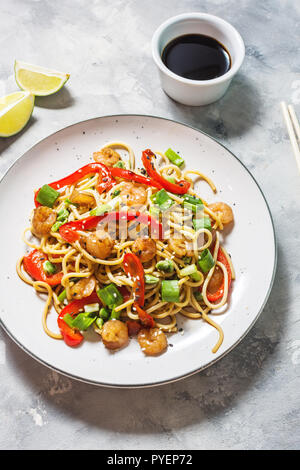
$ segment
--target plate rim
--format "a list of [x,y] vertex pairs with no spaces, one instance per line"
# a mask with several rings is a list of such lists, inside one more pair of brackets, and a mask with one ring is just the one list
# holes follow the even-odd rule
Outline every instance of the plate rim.
[[101,387],[121,389],[131,389],[150,388],[177,382],[193,375],[211,366],[223,358],[237,346],[246,336],[256,323],[262,312],[269,298],[273,286],[277,268],[278,254],[278,245],[273,218],[268,202],[264,193],[257,181],[245,164],[230,150],[222,143],[202,130],[190,125],[177,120],[160,116],[135,113],[121,113],[117,114],[111,114],[92,117],[81,121],[77,121],[69,125],[65,126],[42,138],[22,153],[5,172],[0,179],[0,185],[13,168],[25,155],[47,139],[54,136],[58,133],[77,125],[103,118],[128,117],[153,118],[167,121],[184,126],[200,133],[212,140],[229,152],[234,159],[237,160],[250,176],[262,196],[268,211],[271,222],[274,246],[274,258],[272,275],[268,289],[263,302],[257,314],[247,329],[240,338],[218,357],[205,365],[198,368],[185,374],[180,375],[168,380],[163,380],[156,382],[141,384],[117,384],[103,383],[83,378],[67,372],[51,365],[38,357],[30,351],[18,340],[15,337],[4,324],[0,317],[0,325],[7,334],[21,349],[38,362],[52,370],[72,379],[85,383]]

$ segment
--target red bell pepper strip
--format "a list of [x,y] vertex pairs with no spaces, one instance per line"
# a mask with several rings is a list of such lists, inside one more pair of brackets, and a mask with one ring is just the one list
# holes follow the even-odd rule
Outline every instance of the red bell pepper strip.
[[139,258],[135,254],[131,253],[126,253],[124,257],[123,264],[126,275],[130,277],[133,281],[133,293],[135,301],[139,306],[143,306],[144,304],[145,280],[144,269],[142,264]]
[[135,299],[134,306],[138,314],[140,320],[143,326],[150,328],[155,326],[155,322],[151,315],[150,315],[141,308],[144,304],[145,279],[144,278],[144,269],[140,260],[135,254],[131,253],[126,253],[123,262],[125,273],[129,276],[134,280],[133,289],[133,294]]
[[126,323],[128,328],[128,332],[129,336],[136,336],[139,332],[142,327],[140,323],[134,320],[127,320]]
[[168,191],[172,193],[181,195],[186,193],[190,187],[190,183],[184,180],[180,180],[180,181],[176,183],[172,183],[167,180],[160,175],[155,169],[154,165],[151,158],[155,158],[155,154],[149,149],[144,150],[142,153],[142,161],[145,168],[149,176],[161,185],[161,187]]
[[91,216],[84,219],[66,223],[59,228],[59,233],[68,243],[72,243],[80,239],[80,237],[77,230],[87,230],[96,228],[99,222],[120,221],[129,221],[137,219],[139,223],[143,224],[150,225],[151,229],[151,237],[161,239],[163,238],[163,231],[162,224],[152,217],[146,214],[141,213],[137,211],[125,212],[114,211],[109,213],[98,216]]
[[121,294],[123,298],[123,302],[127,302],[130,298],[130,295],[126,287],[125,286],[121,286],[119,287],[118,288],[118,289]]
[[148,186],[152,186],[158,189],[162,189],[164,187],[158,182],[152,178],[148,178],[141,175],[137,174],[132,171],[129,170],[116,167],[114,167],[110,169],[110,171],[112,176],[121,178],[141,184],[144,184]]
[[134,307],[136,308],[139,318],[143,326],[147,328],[152,328],[155,326],[155,322],[152,316],[146,312],[136,303],[134,303]]
[[73,347],[77,346],[81,343],[83,339],[83,335],[76,329],[72,328],[64,321],[64,316],[69,313],[72,317],[75,315],[86,305],[94,303],[98,303],[101,301],[95,291],[90,296],[70,302],[67,306],[62,309],[59,315],[57,320],[58,326],[65,342],[69,346]]
[[[95,163],[88,164],[77,170],[71,174],[57,181],[50,183],[49,186],[56,190],[60,189],[68,185],[74,184],[84,177],[90,174],[97,173],[99,174],[100,180],[97,187],[98,192],[101,193],[110,189],[116,183],[112,177],[109,169],[104,165],[100,163]],[[35,194],[35,199],[34,197],[36,207],[40,205],[36,198],[38,194],[39,190]]]
[[[229,288],[231,283],[232,277],[231,269],[226,257],[223,252],[221,248],[220,247],[218,252],[217,259],[217,260],[223,264],[224,264],[228,274],[228,290]],[[208,292],[206,293],[207,299],[211,302],[215,302],[219,300],[223,297],[224,291],[224,279],[223,277],[223,281],[219,288],[215,293],[211,294]]]
[[36,249],[32,251],[27,255],[23,259],[23,265],[25,270],[34,280],[46,282],[48,285],[53,286],[60,284],[63,276],[63,272],[59,272],[50,276],[46,274],[43,268],[44,262],[49,259],[44,253]]

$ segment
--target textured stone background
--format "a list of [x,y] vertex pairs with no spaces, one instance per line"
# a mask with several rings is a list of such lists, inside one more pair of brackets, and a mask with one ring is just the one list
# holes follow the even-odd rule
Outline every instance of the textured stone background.
[[[74,122],[103,114],[122,113],[144,113],[173,118],[200,128],[219,140],[235,153],[252,172],[264,191],[273,213],[278,240],[278,271],[270,298],[257,324],[237,348],[219,362],[203,372],[175,384],[147,390],[108,390],[73,381],[48,370],[22,351],[0,330],[0,449],[107,448],[198,449],[300,449],[299,413],[300,365],[299,235],[300,179],[280,113],[279,102],[283,99],[294,103],[300,116],[300,2],[292,0],[126,0],[48,0],[0,0],[0,42],[1,46],[0,95],[14,90],[13,63],[15,58],[71,72],[71,78],[67,86],[54,96],[37,100],[32,120],[21,134],[6,140],[0,138],[0,176],[28,148],[45,136]],[[162,92],[151,56],[150,41],[154,29],[169,16],[188,11],[201,11],[219,15],[237,27],[245,40],[246,54],[244,65],[224,98],[216,104],[202,108],[188,108],[175,103]],[[263,260],[258,260],[258,269],[263,269]]]

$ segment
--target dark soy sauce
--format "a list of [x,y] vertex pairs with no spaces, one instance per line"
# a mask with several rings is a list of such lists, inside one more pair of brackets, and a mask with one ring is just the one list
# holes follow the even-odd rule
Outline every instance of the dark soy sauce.
[[231,68],[231,60],[230,55],[226,48],[214,38],[200,34],[187,34],[176,38],[169,42],[165,47],[162,53],[162,60],[166,67],[176,74],[182,77],[193,80],[208,80],[216,78],[225,74]]

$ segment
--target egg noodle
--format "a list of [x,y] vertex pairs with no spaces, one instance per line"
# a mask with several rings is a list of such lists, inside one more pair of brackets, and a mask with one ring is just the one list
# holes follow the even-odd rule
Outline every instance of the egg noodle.
[[[143,262],[144,273],[146,278],[143,310],[153,318],[156,327],[166,333],[172,333],[178,330],[176,315],[180,314],[190,319],[202,319],[216,329],[219,337],[212,350],[216,353],[223,341],[223,330],[211,315],[213,311],[221,308],[227,303],[231,281],[235,276],[231,258],[221,244],[220,232],[226,222],[220,208],[215,204],[210,205],[201,198],[200,216],[210,222],[210,228],[204,225],[197,230],[193,224],[196,206],[184,205],[182,196],[166,190],[169,206],[168,210],[162,209],[158,217],[164,227],[164,235],[155,239],[155,251],[151,259]],[[85,240],[91,235],[91,231],[82,229],[78,230],[80,238],[71,242],[64,239],[59,230],[50,230],[47,234],[40,236],[39,244],[31,235],[37,233],[32,226],[25,229],[23,239],[28,247],[45,255],[46,259],[62,272],[60,284],[51,286],[46,280],[32,278],[24,268],[24,260],[26,254],[20,258],[17,264],[17,273],[22,280],[33,287],[38,292],[47,295],[42,320],[44,330],[51,338],[62,339],[64,335],[48,330],[47,317],[52,304],[59,315],[66,305],[74,300],[74,289],[81,279],[95,279],[97,289],[111,284],[127,290],[128,296],[113,309],[122,321],[131,320],[139,321],[139,315],[135,307],[135,297],[133,290],[135,279],[127,275],[123,268],[124,256],[128,253],[142,254],[143,248],[137,253],[134,247],[137,237],[143,240],[148,237],[152,238],[136,220],[128,220],[124,231],[120,230],[120,222],[108,223],[108,229],[101,226],[101,231],[105,230],[114,241],[109,255],[101,259],[91,253]],[[153,217],[153,208],[158,188],[148,185],[138,184],[120,177],[115,179],[115,184],[108,191],[98,192],[99,174],[85,175],[75,183],[62,187],[52,209],[57,215],[67,208],[67,223],[87,219],[91,214],[91,208],[72,201],[72,195],[88,196],[93,211],[107,205],[113,211],[125,212],[134,210]],[[214,193],[217,191],[213,182],[199,171],[193,170],[184,171],[174,164],[162,152],[155,152],[156,170],[163,178],[175,181],[184,180],[190,184],[187,194],[200,200],[194,189],[195,182],[200,179],[206,181]],[[94,156],[95,160],[104,149],[121,149],[126,151],[127,157],[123,162],[123,168],[131,170],[140,175],[146,175],[145,169],[136,168],[134,151],[130,146],[122,142],[109,142]],[[176,302],[165,301],[161,295],[162,281],[176,279],[179,290],[179,297]],[[212,265],[208,270],[200,270],[198,263],[202,253],[208,251],[213,260]],[[165,260],[172,261],[172,269],[169,273],[158,268],[158,263]],[[141,191],[145,196],[143,203],[137,205],[139,193],[133,195],[133,204],[128,194],[132,189]],[[197,265],[197,276],[184,275],[184,267]],[[218,288],[222,283],[221,293],[217,298],[211,288],[218,277],[220,281]],[[147,275],[156,278],[156,283],[147,283]],[[101,334],[101,329],[94,324],[95,331]],[[65,294],[63,301],[61,295],[64,290]]]

